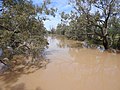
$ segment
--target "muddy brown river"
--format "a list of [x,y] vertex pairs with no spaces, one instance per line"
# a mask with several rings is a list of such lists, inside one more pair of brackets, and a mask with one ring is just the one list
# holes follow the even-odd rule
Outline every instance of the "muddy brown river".
[[46,58],[49,59],[49,62],[45,68],[37,70],[31,73],[26,74],[22,74],[22,73],[16,75],[14,74],[9,75],[5,78],[0,78],[0,90],[120,90],[120,54],[117,54],[105,52],[100,52],[99,50],[95,49],[89,49],[78,47],[79,41],[67,40],[66,38],[62,37],[55,36],[53,37],[48,37],[49,44],[49,48],[45,50]]

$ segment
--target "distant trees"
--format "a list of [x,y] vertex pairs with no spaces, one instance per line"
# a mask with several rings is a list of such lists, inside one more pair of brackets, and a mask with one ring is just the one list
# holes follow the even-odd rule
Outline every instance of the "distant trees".
[[[69,0],[69,4],[75,9],[69,14],[70,15],[62,13],[62,15],[61,16],[64,21],[67,20],[69,21],[69,25],[67,26],[67,30],[65,30],[65,34],[66,33],[68,37],[73,38],[80,40],[80,39],[84,40],[86,39],[90,41],[92,43],[98,44],[102,44],[103,45],[105,49],[107,49],[111,47],[113,48],[120,49],[120,45],[119,41],[120,37],[120,1],[118,0]],[[61,32],[62,32],[64,28],[60,27],[62,28]],[[57,29],[58,31],[58,28]]]
[[65,35],[65,33],[67,30],[68,29],[66,24],[58,24],[57,27],[56,33],[60,35]]

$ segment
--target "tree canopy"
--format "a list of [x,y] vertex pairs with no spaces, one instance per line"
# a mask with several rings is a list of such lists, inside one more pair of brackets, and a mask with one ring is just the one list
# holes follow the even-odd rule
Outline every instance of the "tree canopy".
[[[61,24],[61,30],[60,30],[60,25],[58,25],[59,27],[56,31],[63,31],[65,30],[65,34],[67,37],[79,40],[87,40],[91,43],[102,45],[103,45],[105,49],[113,48],[118,49],[120,49],[120,14],[120,1],[118,0],[69,0],[69,5],[70,5],[75,9],[73,10],[72,10],[70,14],[65,14],[65,12],[61,13],[61,17],[63,22],[62,22]],[[62,26],[62,24],[66,22],[67,20],[69,23],[70,24],[66,26],[67,28],[67,29]]]
[[0,43],[0,48],[2,49],[2,53],[0,57],[0,61],[3,62],[2,60],[5,58],[12,59],[12,56],[20,54],[28,55],[32,54],[33,55],[38,55],[43,51],[46,46],[47,48],[48,43],[45,37],[46,31],[45,26],[44,28],[43,20],[47,19],[44,17],[42,17],[42,14],[52,15],[55,16],[54,12],[57,10],[53,8],[48,8],[47,5],[51,3],[50,2],[49,0],[44,1],[43,4],[39,5],[34,5],[32,1],[30,0],[2,0],[0,6]]

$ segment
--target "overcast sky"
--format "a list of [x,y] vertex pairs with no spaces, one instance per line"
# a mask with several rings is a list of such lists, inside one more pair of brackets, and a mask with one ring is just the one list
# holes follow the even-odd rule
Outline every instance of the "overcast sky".
[[[58,10],[55,17],[51,16],[46,16],[51,20],[47,20],[44,22],[45,26],[47,29],[48,30],[52,27],[56,27],[58,23],[60,23],[61,20],[60,17],[59,13],[63,11],[67,13],[69,13],[72,9],[73,8],[69,5],[68,4],[68,0],[51,0],[51,2],[50,6],[53,7],[57,8]],[[44,0],[33,0],[33,3],[36,4],[40,5]]]

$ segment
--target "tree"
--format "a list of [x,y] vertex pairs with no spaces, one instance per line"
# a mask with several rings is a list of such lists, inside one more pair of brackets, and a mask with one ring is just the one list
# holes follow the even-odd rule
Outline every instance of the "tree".
[[[120,6],[119,8],[120,1],[118,0],[69,0],[69,4],[72,5],[75,10],[76,13],[77,11],[77,16],[80,17],[84,16],[84,18],[82,19],[84,22],[82,23],[85,28],[84,29],[87,35],[88,33],[89,35],[89,31],[91,35],[93,35],[97,36],[98,39],[102,41],[102,43],[106,50],[107,49],[108,49],[110,44],[109,39],[110,36],[109,31],[109,25],[108,25],[110,21],[113,16],[117,18],[119,18],[120,12],[119,13],[120,9]],[[93,11],[95,9],[98,11]],[[81,22],[83,21],[79,21]]]
[[48,44],[46,39],[45,38],[46,29],[45,28],[43,22],[46,18],[40,16],[43,14],[41,13],[48,14],[46,15],[50,14],[54,16],[54,13],[55,9],[51,8],[47,8],[47,6],[50,2],[46,0],[47,1],[42,4],[44,5],[38,6],[33,5],[32,1],[30,0],[3,0],[2,3],[2,5],[0,13],[1,13],[0,18],[0,48],[4,49],[3,50],[3,55],[2,55],[0,60],[2,60],[4,58],[12,59],[13,58],[9,58],[8,54],[9,53],[5,51],[9,49],[7,47],[13,48],[12,49],[13,53],[11,55],[10,53],[10,57],[12,55],[13,56],[17,54],[27,54],[38,55],[35,53],[41,53],[47,45]]

